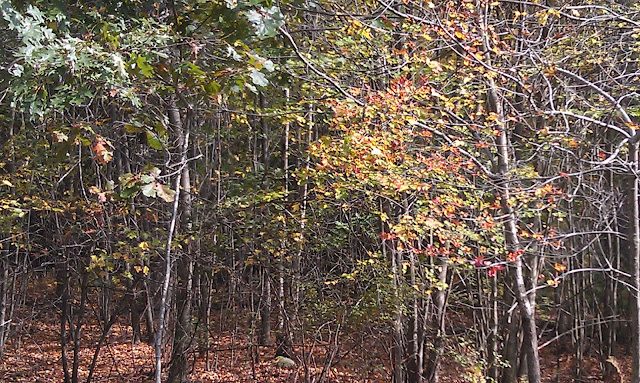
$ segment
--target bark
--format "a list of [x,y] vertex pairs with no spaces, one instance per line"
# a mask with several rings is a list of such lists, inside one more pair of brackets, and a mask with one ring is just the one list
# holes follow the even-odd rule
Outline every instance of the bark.
[[9,269],[10,267],[8,259],[8,253],[3,250],[0,253],[2,256],[2,260],[0,260],[0,268],[2,271],[2,278],[1,282],[2,286],[0,289],[0,360],[4,356],[5,344],[7,339],[9,326],[10,326],[10,319],[9,310],[7,310],[8,303],[9,287],[10,282],[9,277]]
[[[407,357],[407,373],[408,381],[412,383],[418,383],[422,382],[423,367],[422,362],[422,355],[420,352],[420,341],[422,324],[420,320],[420,303],[416,289],[412,288],[411,299],[412,297],[411,311],[412,309],[409,325],[408,333],[410,336],[407,346],[407,351],[410,353]],[[409,253],[410,263],[410,270],[409,281],[411,287],[416,286],[416,258],[414,253]]]
[[[167,310],[169,290],[169,286],[172,272],[172,257],[171,246],[175,232],[178,219],[178,210],[180,199],[181,189],[181,185],[183,181],[184,171],[176,177],[174,188],[175,193],[172,208],[171,218],[169,222],[165,251],[163,282],[160,303],[160,307],[154,347],[155,347],[155,383],[162,383],[162,359],[163,339],[165,323],[165,315]],[[187,164],[187,150],[189,143],[189,131],[188,126],[182,133],[180,165],[186,168]],[[169,116],[171,124],[181,124],[180,115],[174,100],[172,98],[169,108]],[[188,193],[190,189],[186,189],[184,193]]]
[[[520,318],[516,312],[507,313],[507,335],[504,344],[502,356],[504,361],[509,364],[503,368],[501,383],[516,383],[518,375],[518,354],[520,346]],[[512,297],[512,304],[515,303],[515,297]]]
[[[286,339],[290,337],[285,335],[286,328],[285,324],[287,315],[285,301],[285,251],[288,245],[286,242],[287,235],[285,235],[281,244],[282,251],[278,261],[278,317],[276,341],[279,349],[283,351],[291,345]],[[285,197],[285,203],[289,201],[289,147],[290,141],[289,139],[290,125],[288,122],[284,124],[284,141],[282,157],[283,157],[283,163],[282,167],[284,176],[283,182],[283,186]],[[289,102],[289,89],[285,89],[285,98],[287,105]],[[287,233],[287,222],[285,217],[284,233]]]
[[65,383],[71,383],[71,375],[69,374],[68,359],[68,344],[67,323],[69,320],[69,278],[68,255],[64,254],[61,262],[56,265],[56,293],[57,299],[60,303],[60,339],[61,361]]
[[498,370],[499,366],[498,365],[499,360],[498,345],[499,341],[498,334],[498,321],[499,317],[498,306],[498,277],[496,276],[490,279],[491,287],[489,304],[490,304],[489,322],[487,342],[488,360],[487,359],[488,367],[488,377],[497,383],[499,377]]
[[632,284],[634,288],[632,292],[632,305],[633,311],[631,327],[632,327],[632,383],[640,383],[640,220],[640,215],[638,203],[639,186],[638,183],[638,142],[629,144],[629,157],[631,162],[632,180],[629,205],[630,217],[630,245],[629,243],[631,263],[633,265],[632,278]]
[[[182,253],[181,259],[177,259],[176,265],[177,283],[176,294],[177,320],[174,332],[171,363],[167,383],[181,383],[187,381],[188,363],[187,356],[189,347],[191,343],[191,294],[193,282],[193,270],[192,243],[191,239],[186,245],[186,254]],[[186,156],[188,151],[190,128],[189,123],[183,125],[179,109],[173,100],[169,108],[169,120],[176,132],[181,153],[180,165],[182,169],[181,174],[181,184],[182,192],[180,196],[182,207],[179,219],[183,234],[189,235],[192,229],[192,206],[190,172]]]
[[84,316],[86,308],[88,289],[88,277],[87,273],[83,273],[80,288],[81,296],[78,309],[78,313],[75,317],[75,325],[73,325],[73,318],[70,318],[69,324],[73,342],[73,355],[72,378],[72,383],[76,383],[79,381],[78,377],[80,360],[79,355],[81,350],[80,345],[81,330],[83,326]]
[[[605,316],[603,333],[604,353],[605,359],[611,356],[616,357],[617,333],[617,322],[616,317],[618,313],[618,282],[616,278],[607,278],[605,281],[605,295],[604,310]],[[610,262],[615,269],[620,269],[620,242],[619,237],[609,234],[607,240],[609,252],[612,258]],[[613,224],[613,230],[618,232],[618,224],[617,213],[614,213]]]
[[[392,367],[392,383],[403,383],[405,374],[403,370],[403,354],[404,356],[402,302],[400,296],[401,281],[402,279],[400,267],[401,267],[401,253],[397,251],[394,241],[383,240],[382,247],[383,256],[388,257],[391,265],[391,273],[393,288],[393,297],[395,308],[393,327],[393,338],[390,352],[390,356]],[[388,228],[385,222],[381,221],[380,226],[381,232],[387,232]],[[387,207],[384,201],[380,199],[380,210],[387,212]]]
[[435,329],[435,336],[432,343],[432,348],[429,354],[429,359],[424,373],[426,381],[430,383],[438,383],[441,361],[444,347],[445,329],[445,317],[446,295],[446,289],[443,287],[446,286],[447,280],[448,267],[447,258],[441,256],[438,260],[437,271],[438,269],[438,280],[440,287],[433,292],[434,304],[434,314],[431,328]]
[[488,81],[489,91],[487,101],[489,109],[495,112],[498,116],[498,129],[499,133],[497,149],[497,164],[496,185],[500,199],[501,208],[504,218],[506,248],[513,258],[510,273],[515,285],[515,295],[522,318],[523,342],[523,348],[526,353],[529,383],[540,383],[541,377],[538,350],[537,330],[535,320],[535,306],[530,299],[525,282],[524,267],[522,255],[524,251],[519,239],[516,214],[510,204],[511,188],[509,176],[510,166],[509,147],[510,149],[509,134],[506,128],[506,121],[497,89],[492,79]]
[[403,332],[403,321],[402,304],[400,294],[402,276],[401,275],[401,253],[395,249],[391,249],[392,265],[392,275],[394,283],[394,293],[395,313],[393,335],[392,360],[393,362],[393,383],[403,383],[404,381],[405,372],[403,368],[403,357],[405,353],[404,349]]
[[[11,324],[12,314],[11,305],[8,301],[9,291],[12,297],[11,301],[13,302],[14,288],[15,283],[11,283],[12,287],[9,289],[9,271],[11,267],[9,260],[10,252],[4,245],[0,249],[0,266],[2,270],[2,288],[0,292],[0,360],[4,355],[6,342],[8,338]],[[15,169],[14,160],[15,162],[15,149],[13,143],[15,115],[15,111],[12,110],[12,117],[9,124],[7,141],[11,141],[11,145],[7,148],[9,153],[9,160],[5,167],[10,175],[14,173]],[[0,244],[4,244],[4,240],[10,236],[3,232],[0,235],[1,240]],[[10,195],[15,198],[15,187],[10,187]],[[15,274],[13,279],[15,282]]]
[[259,345],[265,346],[269,346],[272,344],[271,335],[271,313],[272,309],[271,292],[271,285],[269,269],[267,266],[262,269],[262,284],[262,291],[260,311],[260,325],[259,340],[258,338]]

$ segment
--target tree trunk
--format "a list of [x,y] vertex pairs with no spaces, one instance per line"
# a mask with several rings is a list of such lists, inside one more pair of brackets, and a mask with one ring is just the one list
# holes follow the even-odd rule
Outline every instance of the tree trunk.
[[441,285],[433,292],[434,304],[434,310],[433,321],[431,326],[435,331],[435,335],[433,341],[432,348],[429,354],[429,359],[424,373],[427,382],[432,383],[438,383],[440,370],[441,358],[443,354],[445,345],[444,341],[445,333],[445,321],[446,289],[443,287],[447,284],[448,262],[446,257],[439,257],[437,266],[438,274],[438,283]]
[[495,112],[498,117],[497,126],[499,134],[497,148],[498,168],[496,176],[496,185],[500,199],[501,209],[504,216],[505,234],[506,247],[512,263],[510,275],[513,279],[516,288],[515,295],[521,314],[523,335],[523,348],[526,352],[529,383],[540,383],[541,377],[538,353],[538,347],[537,330],[535,320],[535,306],[530,300],[525,281],[523,259],[522,255],[524,251],[519,239],[516,216],[510,203],[511,193],[511,188],[509,176],[510,171],[509,142],[509,133],[506,127],[506,120],[496,86],[492,80],[488,79],[488,95],[487,99],[488,109]]
[[[168,114],[171,123],[180,133],[180,148],[181,152],[179,165],[184,167],[182,172],[176,177],[174,188],[175,193],[172,208],[172,213],[168,228],[165,252],[165,259],[163,281],[158,318],[155,341],[155,383],[162,383],[162,359],[163,339],[165,323],[165,316],[168,303],[169,287],[172,271],[172,257],[171,246],[178,219],[178,209],[180,200],[181,184],[189,185],[189,179],[184,177],[185,173],[188,177],[187,160],[187,156],[189,141],[189,125],[182,131],[180,113],[173,98],[170,102]],[[178,262],[182,268],[182,278],[186,267],[190,275],[192,267],[189,260],[187,260],[188,266]],[[187,332],[187,328],[179,325],[177,331]],[[176,369],[186,371],[186,365],[179,366]],[[181,309],[190,311],[190,306],[183,305]],[[190,188],[185,188],[185,194],[190,193]],[[181,315],[179,320],[185,316]],[[178,347],[183,344],[179,342]]]
[[392,258],[392,275],[394,286],[394,295],[395,313],[393,335],[392,360],[393,362],[393,383],[403,383],[405,374],[404,369],[403,357],[405,354],[403,336],[403,316],[402,303],[400,294],[402,277],[401,272],[401,253],[394,248],[392,248],[390,253]]
[[498,335],[498,323],[499,318],[498,309],[498,277],[497,275],[490,279],[491,287],[489,301],[490,307],[488,332],[487,343],[487,352],[488,358],[487,362],[488,366],[488,376],[492,381],[497,382],[498,380],[498,364],[499,360],[498,347],[499,340]]
[[269,346],[272,344],[271,337],[271,313],[272,309],[271,292],[271,285],[269,269],[268,267],[263,267],[261,275],[261,284],[262,288],[260,306],[260,325],[259,340],[258,338],[259,345],[265,346]]
[[410,265],[410,269],[409,282],[412,287],[411,294],[412,301],[411,306],[411,315],[409,321],[409,325],[408,334],[410,338],[407,343],[407,352],[409,352],[407,366],[407,374],[408,382],[415,383],[422,383],[423,365],[422,366],[423,359],[420,350],[420,342],[422,323],[420,313],[420,302],[417,291],[413,287],[417,286],[416,273],[417,275],[415,254],[412,251],[409,255]]
[[[181,253],[181,259],[177,259],[176,265],[177,279],[176,297],[177,315],[177,320],[174,332],[171,363],[167,383],[181,383],[187,381],[188,363],[187,357],[189,345],[191,344],[191,294],[193,282],[193,265],[192,242],[190,239],[186,245],[186,253]],[[173,99],[169,107],[169,121],[175,130],[181,152],[181,184],[182,192],[180,196],[182,209],[179,219],[183,234],[191,236],[192,226],[191,222],[192,216],[192,205],[190,172],[186,157],[189,145],[190,121],[183,125],[180,112]]]
[[[287,219],[285,215],[284,230],[285,234],[281,242],[281,253],[278,260],[278,294],[278,317],[276,341],[278,349],[276,355],[287,356],[288,352],[286,350],[291,348],[291,342],[286,323],[287,318],[285,294],[285,255],[288,250],[288,245],[287,240],[288,236]],[[282,156],[283,160],[282,171],[283,169],[283,184],[285,203],[289,202],[289,163],[290,141],[289,137],[290,133],[290,125],[287,121],[284,125],[284,140]],[[285,89],[285,100],[288,107],[289,102],[289,89]]]
[[632,327],[632,383],[640,383],[640,220],[640,215],[638,203],[639,186],[638,183],[638,142],[629,144],[629,156],[632,172],[631,176],[632,180],[629,205],[630,217],[630,240],[629,246],[631,262],[633,266],[632,275],[632,284],[635,289],[631,292],[632,300],[632,307],[633,311],[631,327]]
[[[56,293],[57,299],[60,303],[60,335],[61,361],[65,383],[71,383],[71,375],[69,374],[68,359],[68,343],[67,324],[69,321],[69,277],[68,254],[62,254],[63,259],[56,263]],[[66,248],[64,251],[67,252]]]

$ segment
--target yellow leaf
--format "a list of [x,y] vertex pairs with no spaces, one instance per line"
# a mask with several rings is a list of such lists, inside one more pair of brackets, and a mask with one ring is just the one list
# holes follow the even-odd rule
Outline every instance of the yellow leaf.
[[2,183],[4,185],[10,187],[14,187],[14,186],[11,182],[7,180],[3,180]]

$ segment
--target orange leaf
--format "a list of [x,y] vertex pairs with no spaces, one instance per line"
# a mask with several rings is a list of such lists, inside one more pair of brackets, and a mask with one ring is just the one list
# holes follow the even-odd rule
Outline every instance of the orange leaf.
[[99,138],[94,145],[92,149],[94,153],[94,157],[96,161],[100,164],[105,164],[111,161],[113,157],[113,153],[106,148],[105,144],[106,142],[101,138]]
[[562,272],[566,270],[568,268],[565,265],[557,263],[554,264],[554,269],[558,272]]

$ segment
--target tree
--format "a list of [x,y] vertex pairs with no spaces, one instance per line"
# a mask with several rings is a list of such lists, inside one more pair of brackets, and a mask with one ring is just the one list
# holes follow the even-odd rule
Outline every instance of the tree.
[[[459,362],[470,379],[515,382],[525,370],[530,382],[542,381],[538,349],[571,343],[579,379],[593,328],[603,339],[597,346],[603,367],[616,352],[617,333],[629,318],[635,333],[640,331],[638,291],[640,284],[637,178],[637,58],[638,10],[636,5],[551,2],[334,2],[134,1],[95,3],[0,2],[3,18],[3,96],[0,100],[2,151],[0,158],[0,355],[11,329],[21,287],[52,269],[57,279],[61,359],[66,382],[83,380],[80,355],[86,323],[97,320],[102,332],[90,365],[91,371],[112,325],[128,311],[134,337],[152,339],[155,345],[155,380],[186,381],[189,368],[186,356],[197,346],[209,361],[212,310],[227,310],[248,325],[247,340],[255,380],[261,347],[272,347],[303,367],[306,380],[325,379],[349,342],[389,348],[391,373],[395,382],[437,382],[444,355],[469,355]],[[640,350],[635,342],[634,382],[640,380]],[[461,335],[446,322],[479,329]],[[329,339],[319,360],[318,339]],[[540,327],[542,317],[558,325]]]

